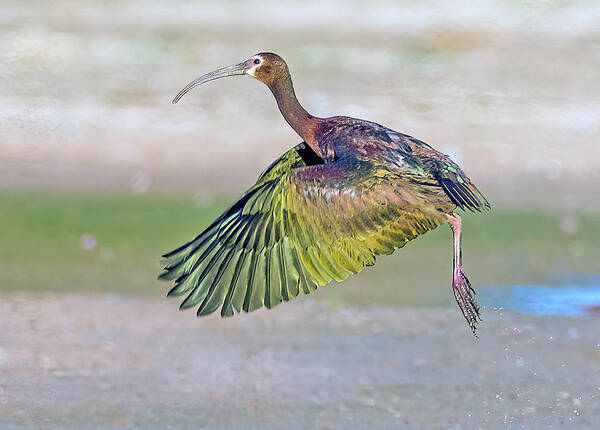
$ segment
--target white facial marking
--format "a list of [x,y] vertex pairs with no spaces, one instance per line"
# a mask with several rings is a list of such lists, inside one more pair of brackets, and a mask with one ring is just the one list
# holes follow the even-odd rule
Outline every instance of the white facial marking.
[[256,69],[261,66],[263,62],[263,58],[260,56],[255,56],[250,59],[250,60],[254,61],[256,59],[260,60],[260,63],[258,64],[253,65],[250,69],[248,69],[246,73],[254,77]]

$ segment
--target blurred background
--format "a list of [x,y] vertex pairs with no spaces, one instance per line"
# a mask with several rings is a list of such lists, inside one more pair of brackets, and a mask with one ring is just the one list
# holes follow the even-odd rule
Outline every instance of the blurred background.
[[[377,1],[206,1],[198,2],[130,0],[30,1],[3,0],[0,4],[0,298],[5,308],[0,344],[0,412],[6,426],[73,425],[92,408],[90,426],[162,428],[171,416],[162,400],[135,397],[137,382],[121,389],[125,410],[107,407],[116,382],[139,365],[134,356],[122,370],[114,369],[114,350],[142,340],[119,338],[118,333],[144,326],[154,314],[167,336],[178,323],[186,327],[188,342],[225,329],[233,341],[257,334],[268,319],[310,318],[314,305],[331,318],[305,335],[310,340],[349,313],[375,321],[391,309],[399,315],[394,327],[416,324],[411,311],[449,320],[432,330],[440,336],[417,347],[426,358],[439,339],[449,339],[438,327],[454,325],[455,335],[478,355],[486,344],[472,342],[450,294],[451,233],[445,226],[425,235],[356,277],[256,317],[244,316],[234,323],[176,313],[177,302],[163,298],[169,285],[157,283],[161,255],[193,237],[255,181],[267,164],[300,141],[281,117],[269,91],[257,81],[239,77],[210,83],[194,90],[175,106],[170,100],[190,80],[213,69],[241,61],[260,51],[275,51],[288,61],[300,102],[316,116],[348,115],[371,120],[428,142],[457,161],[493,204],[493,212],[463,217],[465,268],[491,321],[486,335],[495,346],[495,336],[515,328],[502,315],[514,315],[540,339],[558,338],[548,355],[577,350],[588,375],[600,365],[600,340],[593,329],[600,306],[600,27],[600,4],[594,0]],[[553,389],[546,404],[530,386],[528,401],[513,395],[509,409],[500,390],[476,386],[487,404],[465,412],[453,404],[439,408],[439,422],[466,428],[518,428],[522,425],[569,425],[584,429],[598,409],[597,379],[569,374],[562,381],[548,364],[546,384],[567,384]],[[354,416],[354,428],[376,423],[388,428],[436,428],[431,409],[409,419],[396,400],[406,391],[381,390],[375,377],[365,379],[370,394],[357,390],[367,411]],[[307,397],[296,420],[316,428],[339,428],[355,405],[337,399],[338,416],[315,406],[342,394],[325,390],[322,397]],[[278,428],[269,402],[234,397],[233,406],[256,428]],[[60,355],[89,333],[103,333],[106,361],[80,372],[97,344],[91,342],[71,364]],[[105,386],[104,406],[82,406],[65,392],[80,393],[91,379],[90,394]],[[145,358],[150,370],[158,373],[167,360],[180,360],[183,367],[191,352],[179,344],[176,357]],[[429,368],[429,382],[413,381],[409,392],[426,396],[442,375]],[[530,341],[532,359],[523,366],[523,352],[506,360],[539,376],[544,370],[528,367],[540,346]],[[340,350],[333,346],[317,378],[330,378]],[[238,428],[222,414],[204,416],[208,428]],[[172,405],[179,413],[176,429],[186,427],[196,415]],[[277,392],[277,379],[265,388],[252,385],[256,398]],[[80,321],[91,306],[99,314],[90,328]],[[469,397],[455,383],[447,395],[459,402]],[[110,332],[104,321],[116,311],[122,324]],[[38,312],[48,313],[45,330],[35,324]],[[524,376],[510,371],[512,392]],[[390,326],[388,343],[397,340],[400,355],[403,344]],[[81,381],[56,385],[61,373]],[[231,392],[215,380],[217,398]],[[167,376],[174,396],[184,392]],[[284,345],[286,334],[271,327]],[[418,355],[409,365],[425,367]],[[31,404],[30,397],[45,399],[43,404]],[[374,403],[385,405],[373,414]]]

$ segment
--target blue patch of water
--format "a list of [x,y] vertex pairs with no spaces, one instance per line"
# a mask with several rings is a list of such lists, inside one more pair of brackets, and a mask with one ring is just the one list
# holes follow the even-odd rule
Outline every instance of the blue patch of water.
[[[556,286],[534,285],[496,286],[481,289],[478,295],[478,302],[485,307],[513,309],[520,312],[539,315],[557,315],[582,316],[600,313],[600,277],[586,277],[586,282]],[[590,283],[592,279],[596,280]]]

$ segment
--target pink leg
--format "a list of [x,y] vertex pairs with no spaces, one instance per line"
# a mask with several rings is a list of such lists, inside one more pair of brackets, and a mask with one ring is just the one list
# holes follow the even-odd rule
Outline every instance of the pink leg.
[[460,216],[456,214],[449,215],[448,221],[453,232],[454,244],[453,277],[453,282],[452,286],[455,297],[458,304],[473,333],[475,334],[477,320],[481,320],[478,306],[474,297],[475,293],[468,279],[464,273],[462,265],[461,232],[461,220]]

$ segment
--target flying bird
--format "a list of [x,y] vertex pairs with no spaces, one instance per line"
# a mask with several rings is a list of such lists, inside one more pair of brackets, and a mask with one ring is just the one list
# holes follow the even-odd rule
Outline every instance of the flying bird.
[[474,334],[480,314],[473,289],[463,270],[461,246],[461,217],[455,212],[457,208],[479,212],[490,209],[490,204],[457,164],[446,155],[417,139],[369,121],[342,116],[319,118],[308,113],[297,100],[287,63],[274,53],[259,53],[245,61],[207,73],[190,82],[173,100],[174,105],[191,89],[206,82],[229,76],[246,75],[261,81],[270,89],[284,118],[303,140],[270,165],[247,192],[193,240],[164,255],[166,266],[158,278],[176,282],[168,296],[186,296],[179,309],[197,307],[197,316],[210,314],[219,309],[223,317],[242,311],[251,312],[263,306],[269,308],[334,281],[339,282],[375,263],[376,256],[390,254],[418,236],[447,222],[453,232],[454,248],[452,290],[463,315]]

